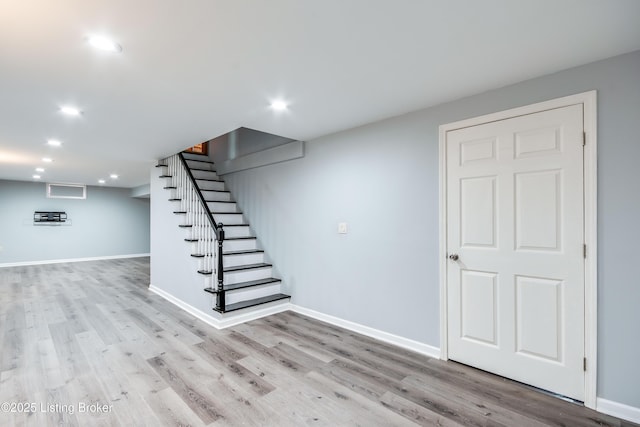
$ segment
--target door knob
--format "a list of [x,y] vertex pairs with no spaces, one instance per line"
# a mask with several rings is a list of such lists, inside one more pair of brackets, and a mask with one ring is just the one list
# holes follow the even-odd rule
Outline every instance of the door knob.
[[450,254],[449,257],[450,260],[457,261],[459,258],[460,257],[456,254]]

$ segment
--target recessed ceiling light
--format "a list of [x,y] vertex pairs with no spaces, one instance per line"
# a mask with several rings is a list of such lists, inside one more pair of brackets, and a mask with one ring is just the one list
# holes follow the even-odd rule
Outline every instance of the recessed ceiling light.
[[40,179],[41,177],[40,175],[34,174],[33,177],[35,179]]
[[41,173],[45,172],[45,170],[46,169],[42,168],[39,167],[35,169],[35,171]]
[[118,44],[106,37],[102,36],[90,36],[88,39],[89,44],[95,48],[100,50],[112,52],[122,52],[122,47]]
[[118,177],[118,175],[116,174],[111,174],[110,177],[112,179],[117,179]]
[[288,104],[284,101],[280,100],[275,100],[277,101],[273,101],[270,106],[273,110],[278,111],[282,111],[287,109],[288,108]]
[[104,179],[100,179],[97,181],[101,184],[105,184],[105,180]]
[[42,161],[47,163],[51,163],[53,160],[53,159],[45,157],[46,158],[42,158]]
[[80,110],[74,107],[68,106],[64,106],[60,108],[60,110],[61,112],[67,115],[74,116],[78,116],[81,114]]
[[52,146],[60,146],[61,144],[61,142],[59,140],[51,139],[47,141],[48,144]]

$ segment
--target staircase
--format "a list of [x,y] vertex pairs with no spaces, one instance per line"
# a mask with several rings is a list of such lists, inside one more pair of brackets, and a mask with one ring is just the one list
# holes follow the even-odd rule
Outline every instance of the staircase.
[[206,156],[188,153],[180,153],[160,161],[157,167],[162,170],[161,178],[167,179],[167,184],[164,188],[170,192],[169,200],[175,203],[174,214],[182,216],[183,222],[178,226],[185,229],[185,245],[190,245],[191,257],[198,259],[198,273],[203,277],[205,286],[204,291],[214,296],[213,310],[222,314],[241,310],[245,312],[254,307],[288,302],[290,296],[281,292],[281,279],[274,277],[272,264],[266,262],[265,252],[260,248],[257,239],[234,201],[230,192],[226,190],[224,181],[216,173],[214,163]]

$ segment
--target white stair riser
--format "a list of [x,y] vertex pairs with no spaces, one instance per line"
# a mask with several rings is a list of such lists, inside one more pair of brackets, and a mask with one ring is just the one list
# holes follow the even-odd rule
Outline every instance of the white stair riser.
[[278,283],[268,285],[258,286],[231,291],[226,292],[225,295],[226,304],[231,304],[247,300],[266,296],[275,294],[280,293],[281,288],[279,283]]
[[230,272],[224,272],[224,283],[232,284],[255,280],[257,280],[271,277],[272,271],[271,267],[264,268],[245,270]]
[[228,267],[241,265],[263,263],[264,261],[264,252],[259,252],[257,253],[237,255],[227,255],[223,256],[223,263],[224,267]]
[[182,153],[182,154],[186,161],[187,160],[192,159],[199,160],[203,160],[207,161],[211,160],[208,157],[208,156],[202,154],[186,153]]
[[225,187],[224,182],[210,181],[204,181],[200,180],[202,181],[197,181],[197,183],[201,191],[204,190],[217,190],[221,191],[225,190]]
[[257,249],[257,241],[254,239],[248,239],[246,240],[225,240],[223,243],[223,251],[227,252],[234,251],[242,250]]
[[206,163],[197,161],[192,161],[187,159],[187,163],[189,167],[190,168],[203,169],[207,169],[215,172],[215,165],[210,163]]
[[201,191],[205,200],[224,201],[230,201],[231,197],[230,193],[224,192],[211,191],[203,190],[201,188]]
[[251,231],[249,226],[245,226],[232,226],[226,227],[226,226],[223,228],[225,233],[225,238],[240,237],[244,237],[251,236]]
[[244,222],[242,214],[231,214],[219,213],[215,214],[214,212],[213,216],[216,223],[220,223],[221,222],[224,224],[243,224]]
[[211,171],[195,170],[191,170],[191,172],[195,179],[201,178],[204,179],[219,179],[218,175],[215,172]]
[[207,202],[207,204],[211,212],[237,212],[237,207],[236,203],[213,202]]

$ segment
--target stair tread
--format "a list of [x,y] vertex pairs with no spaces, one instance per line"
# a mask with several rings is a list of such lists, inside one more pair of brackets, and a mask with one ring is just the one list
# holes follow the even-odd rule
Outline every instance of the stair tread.
[[181,225],[177,225],[181,228],[188,228],[193,227],[193,225],[187,224],[179,224]]
[[199,270],[197,271],[199,274],[208,275],[212,275],[213,272],[212,271],[204,270]]
[[203,171],[216,173],[216,171],[211,169],[207,169],[194,167],[189,167],[190,170],[194,171]]
[[214,306],[214,310],[225,313],[255,306],[271,302],[290,298],[290,296],[285,294],[277,293],[279,294],[275,294],[253,299],[227,305],[225,311],[217,310]]
[[225,212],[213,211],[210,213],[215,214],[229,214],[240,215],[243,213],[241,212]]
[[[249,281],[227,285],[224,285],[224,291],[230,291],[240,289],[268,284],[281,282],[281,280],[276,278],[271,277],[262,279]],[[203,291],[214,294],[218,292],[213,289],[209,288],[205,288]]]
[[201,189],[201,192],[209,192],[226,193],[230,193],[230,191],[226,190],[219,190],[205,189]]
[[195,239],[185,238],[184,240],[188,242],[195,242],[199,241],[199,239]]
[[204,163],[214,164],[214,162],[213,161],[205,160],[193,159],[189,158],[185,158],[186,161],[190,161]]
[[201,258],[207,256],[204,254],[191,254],[191,257]]
[[163,187],[163,189],[177,189],[177,187],[175,186],[167,186]]
[[264,250],[258,249],[250,249],[246,250],[242,250],[223,252],[223,256],[230,255],[238,255],[247,254],[260,253],[264,253]]
[[186,211],[173,211],[174,214],[185,214],[188,212]]
[[179,198],[172,198],[168,199],[168,201],[180,201],[183,199]]
[[168,165],[160,164],[158,164],[154,167],[168,167]]
[[231,201],[215,200],[205,200],[206,202],[219,203],[236,203],[235,201]]
[[249,264],[241,265],[237,266],[227,267],[224,268],[224,272],[233,272],[246,270],[253,269],[265,268],[272,267],[272,264],[266,263],[258,263],[254,264]]
[[224,183],[224,181],[219,179],[211,179],[195,177],[195,180],[198,181],[207,181],[216,182],[220,182]]
[[242,236],[240,237],[225,237],[224,241],[225,240],[249,240],[256,239],[256,236]]
[[172,176],[173,175],[168,175],[164,174],[159,176],[161,178],[171,178]]

